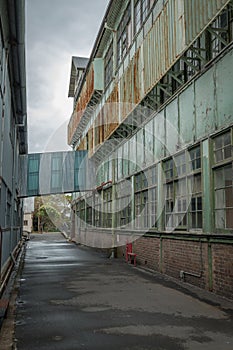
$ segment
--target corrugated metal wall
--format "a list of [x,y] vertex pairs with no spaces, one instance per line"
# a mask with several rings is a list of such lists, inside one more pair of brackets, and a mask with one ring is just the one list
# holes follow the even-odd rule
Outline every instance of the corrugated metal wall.
[[[180,0],[169,0],[164,6],[164,8],[155,21],[151,29],[144,39],[142,44],[137,50],[127,69],[125,71],[119,81],[120,91],[120,101],[136,104],[145,96],[164,75],[188,47],[188,46],[210,22],[224,6],[226,6],[229,0],[215,0],[211,1],[193,0],[188,1]],[[123,120],[128,111],[123,111]]]
[[72,138],[79,123],[87,106],[88,102],[89,102],[94,91],[94,69],[93,64],[92,62],[89,72],[87,73],[86,80],[82,89],[82,91],[79,98],[78,99],[75,109],[69,122],[68,129],[68,144],[71,144]]
[[[181,56],[188,47],[214,18],[222,8],[228,4],[230,0],[190,0],[186,1],[182,0],[168,0],[164,5],[154,22],[152,27],[142,41],[141,45],[137,49],[133,56],[130,52],[124,61],[124,71],[120,68],[115,81],[115,85],[110,95],[106,100],[101,112],[104,125],[104,140],[106,140],[119,125],[145,96],[161,79]],[[90,82],[83,90],[76,111],[80,111],[85,106],[93,88],[93,71],[88,73],[88,78]],[[70,123],[72,131],[69,135],[69,140],[79,122],[81,115],[74,115]],[[94,150],[92,147],[89,154],[93,154]],[[93,147],[98,146],[98,143],[94,142]],[[90,85],[90,91],[86,88]],[[134,39],[138,42],[138,38]],[[129,60],[130,56],[133,59]]]
[[185,31],[185,40],[186,46],[190,44],[208,24],[217,13],[231,1],[229,0],[189,0],[184,2],[184,9]]

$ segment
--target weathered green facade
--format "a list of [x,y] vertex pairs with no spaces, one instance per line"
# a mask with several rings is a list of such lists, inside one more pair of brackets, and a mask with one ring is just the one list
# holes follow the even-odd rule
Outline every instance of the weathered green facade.
[[[76,150],[83,149],[88,151],[89,157],[96,165],[96,187],[93,192],[78,194],[74,199],[73,237],[80,243],[100,247],[121,247],[128,241],[133,241],[138,261],[144,265],[179,278],[190,278],[190,282],[229,296],[233,293],[233,275],[228,263],[219,260],[217,252],[221,244],[231,257],[233,238],[233,101],[232,97],[233,77],[232,25],[233,21],[233,1],[136,1],[111,1],[99,32],[90,60],[75,98],[74,112],[69,125],[69,141]],[[97,58],[103,60],[105,86],[98,91],[98,101],[92,103],[91,111],[89,102],[85,102],[86,86],[91,84],[92,61]],[[215,272],[227,266],[229,272],[225,292],[219,289]],[[90,89],[88,100],[92,99],[97,90]],[[117,254],[122,255],[125,249],[119,248]],[[191,253],[182,257],[183,250]],[[85,117],[85,126],[81,121]]]

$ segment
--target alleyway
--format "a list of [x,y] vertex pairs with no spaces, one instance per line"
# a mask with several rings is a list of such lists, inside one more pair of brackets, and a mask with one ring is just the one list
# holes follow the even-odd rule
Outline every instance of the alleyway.
[[179,350],[183,349],[202,350],[229,350],[233,348],[233,307],[231,303],[184,284],[177,284],[170,279],[159,275],[155,275],[127,265],[124,261],[109,259],[104,253],[94,252],[87,248],[80,247],[68,242],[59,234],[44,234],[42,235],[33,235],[28,243],[24,267],[20,280],[20,287],[17,301],[16,336],[16,349],[21,350],[82,350],[152,350]]

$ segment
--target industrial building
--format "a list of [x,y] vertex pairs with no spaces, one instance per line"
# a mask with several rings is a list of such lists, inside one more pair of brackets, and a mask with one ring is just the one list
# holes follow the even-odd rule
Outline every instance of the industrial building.
[[232,149],[233,131],[233,100],[232,96],[233,80],[233,0],[110,0],[98,33],[90,58],[73,57],[70,80],[69,94],[74,100],[74,109],[68,127],[68,142],[74,150],[87,151],[89,160],[95,170],[96,179],[92,191],[77,192],[73,199],[73,239],[82,244],[103,248],[112,247],[119,258],[124,256],[126,243],[132,241],[138,264],[231,298],[233,294],[233,155]]
[[20,172],[20,159],[19,155],[27,154],[27,123],[26,100],[25,48],[25,15],[24,0],[1,0],[0,5],[0,139],[1,137],[0,145],[0,265],[1,269],[0,298],[6,285],[7,280],[15,261],[17,255],[20,249],[23,223],[23,201],[19,197],[20,180],[23,176]]

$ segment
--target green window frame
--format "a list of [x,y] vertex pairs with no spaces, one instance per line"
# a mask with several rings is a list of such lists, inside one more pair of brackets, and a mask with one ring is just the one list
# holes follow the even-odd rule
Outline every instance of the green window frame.
[[233,144],[232,129],[228,129],[228,130],[214,137],[213,138],[213,163],[214,195],[214,219],[215,229],[224,231],[228,230],[233,231],[233,150],[232,152]]

